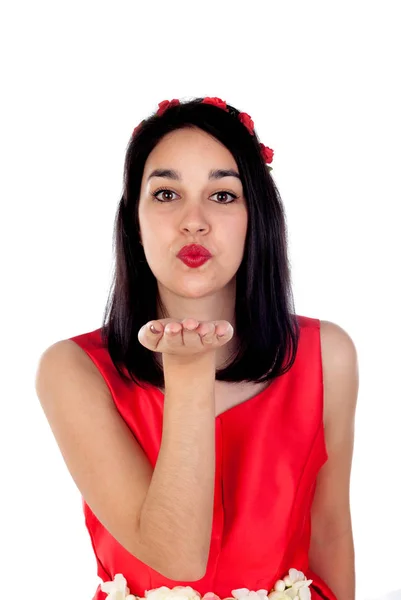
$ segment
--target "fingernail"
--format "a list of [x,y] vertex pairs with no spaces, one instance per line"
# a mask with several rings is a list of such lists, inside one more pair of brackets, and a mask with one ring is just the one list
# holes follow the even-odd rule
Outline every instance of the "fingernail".
[[229,331],[226,332],[222,334],[217,334],[217,337],[223,337],[227,335],[228,335]]
[[155,334],[159,333],[162,331],[158,329],[152,324],[151,326],[150,324],[150,331]]

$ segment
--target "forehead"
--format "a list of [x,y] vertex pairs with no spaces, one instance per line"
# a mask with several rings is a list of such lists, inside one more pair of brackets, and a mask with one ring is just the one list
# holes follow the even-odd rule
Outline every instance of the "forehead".
[[207,133],[200,129],[196,128],[185,128],[168,133],[161,139],[149,155],[145,164],[144,175],[148,177],[151,171],[157,168],[169,168],[179,170],[188,170],[195,166],[197,170],[203,169],[209,171],[212,169],[227,169],[231,168],[238,171],[235,159],[227,148],[220,142]]

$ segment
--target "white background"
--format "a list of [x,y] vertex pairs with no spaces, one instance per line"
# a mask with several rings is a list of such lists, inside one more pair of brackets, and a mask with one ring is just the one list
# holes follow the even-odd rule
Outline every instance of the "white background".
[[242,4],[215,2],[15,2],[1,8],[0,35],[3,91],[1,97],[1,249],[3,281],[2,304],[1,455],[3,479],[1,499],[1,596],[90,600],[98,584],[95,560],[83,519],[80,494],[68,472],[35,393],[34,378],[40,354],[53,342],[99,328],[111,279],[113,222],[121,191],[125,149],[133,128],[165,99],[217,96],[251,115],[263,143],[275,150],[273,174],[284,201],[288,221],[296,313],[337,323],[351,335],[359,352],[360,378],[351,487],[351,499],[356,558],[357,600],[369,600],[400,589],[401,562],[400,469],[400,220],[400,24],[397,1],[363,2],[246,2]]

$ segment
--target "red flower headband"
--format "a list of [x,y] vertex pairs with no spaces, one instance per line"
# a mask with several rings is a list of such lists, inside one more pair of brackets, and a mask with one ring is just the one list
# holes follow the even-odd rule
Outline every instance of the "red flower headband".
[[[250,115],[244,112],[239,112],[238,118],[242,124],[246,127],[250,134],[254,137],[254,123]],[[156,113],[160,117],[168,108],[181,104],[177,98],[170,101],[164,100],[158,104],[159,107]],[[226,102],[216,97],[205,97],[201,103],[210,104],[214,105],[228,112],[229,112]],[[273,159],[274,150],[261,143],[260,144],[261,155],[266,163],[271,163]],[[144,120],[133,130],[133,135],[139,130]],[[269,171],[273,169],[268,166]]]

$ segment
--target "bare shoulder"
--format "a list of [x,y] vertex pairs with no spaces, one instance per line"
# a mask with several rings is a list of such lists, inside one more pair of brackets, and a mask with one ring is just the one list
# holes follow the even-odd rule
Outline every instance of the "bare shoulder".
[[73,361],[77,361],[84,366],[89,368],[94,371],[98,371],[97,370],[93,362],[84,350],[76,343],[72,340],[68,339],[63,339],[52,344],[52,345],[45,349],[40,358],[40,361],[59,361],[67,358]]
[[330,321],[320,320],[320,329],[322,349],[322,356],[327,360],[344,360],[344,357],[349,359],[353,357],[356,358],[356,346],[351,336],[346,330],[336,323]]
[[346,330],[334,322],[321,320],[320,325],[321,350],[322,360],[324,392],[324,406],[325,424],[327,428],[343,418],[352,419],[355,412],[359,380],[359,371],[357,350],[353,339]]
[[40,357],[37,370],[35,383],[37,392],[41,391],[40,397],[41,401],[45,396],[45,390],[50,378],[54,379],[58,377],[62,368],[64,377],[71,381],[84,377],[86,386],[91,386],[92,390],[106,398],[108,398],[112,405],[112,399],[110,391],[102,375],[94,363],[85,351],[77,344],[73,340],[65,339],[56,342],[47,348]]

